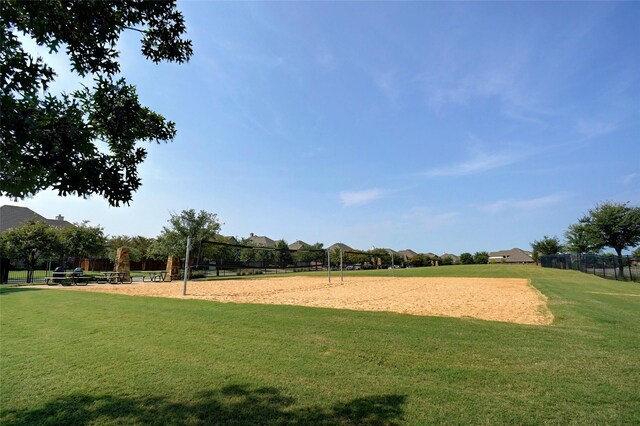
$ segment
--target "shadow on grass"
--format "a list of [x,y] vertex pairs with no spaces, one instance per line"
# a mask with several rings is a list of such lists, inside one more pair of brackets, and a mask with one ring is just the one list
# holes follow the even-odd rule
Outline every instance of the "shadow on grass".
[[8,295],[19,292],[34,291],[40,291],[46,288],[47,287],[37,288],[26,288],[23,286],[12,284],[0,284],[0,295]]
[[36,409],[18,410],[4,409],[0,420],[2,424],[20,425],[73,424],[129,424],[160,425],[175,424],[267,425],[397,425],[402,416],[402,407],[406,398],[400,395],[384,395],[359,398],[327,408],[317,406],[295,407],[295,399],[282,394],[278,389],[270,387],[257,388],[245,385],[231,385],[216,391],[207,391],[186,402],[177,402],[161,397],[133,397],[104,395],[100,396],[76,394],[54,399]]

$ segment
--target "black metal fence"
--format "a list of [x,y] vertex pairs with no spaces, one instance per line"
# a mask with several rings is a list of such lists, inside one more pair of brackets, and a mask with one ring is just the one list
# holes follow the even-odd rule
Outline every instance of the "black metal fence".
[[623,281],[631,281],[640,282],[640,264],[639,259],[627,255],[620,257],[609,255],[581,254],[560,254],[556,255],[546,255],[540,257],[540,263],[542,267],[562,269],[570,269],[592,274],[605,278]]
[[[112,259],[81,259],[77,258],[55,259],[39,259],[32,271],[29,271],[24,261],[20,259],[8,259],[2,258],[0,261],[0,284],[40,284],[46,281],[46,278],[51,277],[55,268],[59,266],[68,271],[72,271],[76,267],[81,266],[86,272],[95,271],[113,271],[114,263]],[[130,267],[132,271],[147,271],[164,270],[166,266],[166,262],[157,260],[147,260],[138,262],[130,261]]]
[[317,271],[326,270],[327,261],[326,250],[320,249],[302,249],[296,250],[285,248],[266,247],[207,241],[203,241],[200,246],[195,260],[190,269],[191,278],[218,276],[230,276],[253,275],[294,272]]

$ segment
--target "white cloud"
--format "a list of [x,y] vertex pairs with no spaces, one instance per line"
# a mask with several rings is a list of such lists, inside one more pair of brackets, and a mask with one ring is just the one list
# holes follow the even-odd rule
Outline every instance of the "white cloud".
[[418,207],[410,210],[409,212],[402,216],[408,226],[425,230],[435,230],[443,228],[454,223],[458,220],[460,213],[458,212],[433,213],[431,209],[423,207]]
[[344,206],[350,207],[348,206],[362,205],[370,203],[382,197],[383,195],[383,191],[376,189],[369,189],[367,190],[350,192],[352,191],[344,191],[339,194],[341,200]]
[[522,154],[506,153],[486,154],[482,153],[473,158],[463,162],[446,167],[432,169],[426,172],[426,176],[432,176],[436,177],[445,176],[464,176],[483,172],[502,167],[515,163],[521,160],[525,156]]
[[508,210],[524,210],[528,211],[550,206],[559,203],[567,197],[562,194],[550,194],[552,195],[525,200],[518,200],[510,199],[500,200],[493,203],[482,206],[480,206],[480,209],[493,214],[502,212]]
[[336,69],[337,65],[337,61],[332,51],[324,44],[320,44],[317,49],[315,58],[317,63],[322,67],[328,70],[332,71]]
[[588,121],[580,120],[575,126],[575,130],[579,133],[589,138],[594,138],[608,134],[614,132],[618,127],[618,123],[614,122],[592,121]]
[[622,180],[625,185],[628,185],[632,183],[635,179],[640,178],[640,173],[631,173],[626,175],[625,175]]
[[382,73],[374,73],[373,78],[375,84],[378,89],[387,97],[390,102],[396,102],[399,96],[399,92],[397,80],[395,71],[389,71]]

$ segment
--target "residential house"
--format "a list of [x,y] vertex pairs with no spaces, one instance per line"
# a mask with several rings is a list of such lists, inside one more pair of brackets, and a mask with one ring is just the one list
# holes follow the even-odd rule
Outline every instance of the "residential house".
[[0,232],[21,226],[30,220],[39,221],[43,222],[51,226],[63,228],[66,227],[73,226],[70,222],[66,221],[62,215],[58,215],[55,219],[48,219],[40,215],[29,208],[9,205],[0,206]]
[[298,240],[293,243],[289,244],[288,247],[291,250],[299,250],[303,248],[303,247],[310,246],[310,245],[300,240]]
[[523,264],[529,264],[534,263],[531,253],[518,248],[512,248],[514,249],[497,251],[489,253],[489,263],[500,263]]
[[276,242],[272,239],[268,237],[264,236],[258,236],[252,233],[251,232],[249,239],[254,246],[259,246],[263,247],[274,248],[276,247]]
[[354,249],[350,247],[343,243],[339,242],[328,247],[327,250],[332,251],[333,251],[336,249],[340,249],[343,251],[355,251]]
[[450,259],[452,263],[458,263],[460,259],[459,256],[452,254],[448,253],[444,253],[439,257],[442,259],[448,258]]
[[410,249],[404,249],[406,250],[402,250],[398,251],[398,254],[403,257],[401,258],[405,261],[406,261],[412,258],[418,254],[414,251]]

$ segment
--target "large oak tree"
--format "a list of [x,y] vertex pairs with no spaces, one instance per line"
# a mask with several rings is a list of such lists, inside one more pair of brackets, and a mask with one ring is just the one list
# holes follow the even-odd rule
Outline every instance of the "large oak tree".
[[[141,183],[137,169],[146,156],[146,150],[136,145],[142,141],[171,141],[176,133],[175,124],[140,103],[135,88],[120,76],[119,53],[116,47],[120,36],[126,29],[141,33],[142,55],[156,63],[164,60],[183,63],[192,55],[191,41],[183,38],[186,29],[183,16],[172,1],[68,1],[52,0],[30,1],[3,0],[0,4],[0,113],[1,129],[0,152],[0,194],[21,199],[51,187],[61,195],[73,194],[86,197],[92,194],[100,194],[112,205],[128,204]],[[70,93],[54,94],[47,92],[56,75],[55,71],[39,57],[35,57],[23,48],[20,33],[53,52],[64,49],[69,57],[72,70],[82,77],[91,76],[95,84]],[[99,141],[108,148],[98,149]]]
[[607,202],[598,205],[589,211],[589,213],[580,219],[580,223],[586,231],[589,240],[598,248],[610,247],[615,250],[618,258],[618,266],[621,273],[623,272],[622,251],[628,248],[632,248],[640,244],[640,207],[629,206],[628,203],[618,203]]

